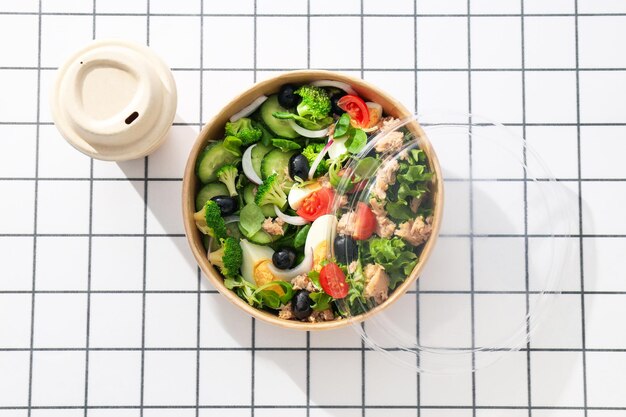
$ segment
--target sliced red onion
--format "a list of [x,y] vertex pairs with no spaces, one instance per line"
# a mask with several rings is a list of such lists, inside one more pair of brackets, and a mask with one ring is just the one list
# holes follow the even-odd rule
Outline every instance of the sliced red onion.
[[299,134],[302,136],[310,138],[318,138],[323,137],[328,135],[329,128],[327,127],[323,129],[319,130],[312,130],[306,129],[297,124],[294,120],[290,119],[289,118],[288,122],[291,127]]
[[307,273],[313,269],[313,250],[309,253],[305,252],[305,257],[299,265],[294,268],[287,270],[282,270],[275,267],[272,263],[268,263],[268,268],[274,277],[278,278],[285,281],[289,281],[299,275]]
[[311,85],[319,87],[333,87],[338,88],[344,91],[348,94],[354,95],[358,95],[356,91],[348,84],[343,82],[330,80],[319,80],[311,83]]
[[276,206],[274,206],[275,214],[276,212],[277,217],[281,219],[286,223],[293,225],[300,226],[309,223],[308,221],[303,218],[299,216],[294,216],[288,215],[284,213]]
[[331,145],[333,144],[333,139],[329,139],[327,143],[320,153],[318,155],[311,166],[309,172],[309,180],[313,178],[317,168],[323,159]]
[[250,104],[229,118],[230,122],[235,122],[240,119],[248,116],[252,114],[268,97],[264,95],[262,95],[256,99]]
[[252,149],[257,145],[255,144],[246,149],[243,155],[242,161],[242,165],[244,173],[249,180],[257,185],[262,183],[262,179],[258,176],[254,169],[252,165],[251,154]]

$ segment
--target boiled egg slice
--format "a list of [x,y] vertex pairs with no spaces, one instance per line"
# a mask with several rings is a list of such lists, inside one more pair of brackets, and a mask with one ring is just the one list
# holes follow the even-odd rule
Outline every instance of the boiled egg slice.
[[289,205],[292,209],[296,210],[301,207],[303,200],[317,190],[321,189],[321,186],[319,182],[312,182],[314,183],[307,184],[303,186],[298,186],[294,185],[291,189],[288,196],[288,201]]
[[336,232],[336,227],[338,222],[336,216],[333,214],[329,214],[318,217],[312,224],[307,236],[305,244],[305,253],[313,253],[313,269],[317,271],[321,269],[320,262],[328,257],[330,246],[334,240]]
[[253,284],[260,286],[275,279],[274,277],[268,269],[267,263],[272,263],[272,257],[274,250],[269,247],[253,244],[243,238],[240,243],[243,256],[241,270],[243,278]]

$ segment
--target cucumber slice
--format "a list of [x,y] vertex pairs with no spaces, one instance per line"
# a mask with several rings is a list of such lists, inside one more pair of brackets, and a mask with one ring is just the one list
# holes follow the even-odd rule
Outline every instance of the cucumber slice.
[[205,184],[199,191],[196,197],[196,211],[201,210],[208,200],[216,196],[223,195],[227,196],[229,195],[227,187],[223,183],[219,182]]
[[276,172],[277,178],[285,191],[290,190],[294,183],[290,178],[288,174],[288,169],[289,159],[298,152],[294,151],[284,152],[279,149],[274,149],[267,154],[263,159],[261,165],[261,175],[263,179],[265,179]]
[[289,111],[280,105],[276,94],[269,97],[261,106],[259,110],[262,120],[272,132],[281,137],[293,139],[299,136],[299,135],[289,124],[286,120],[277,119],[273,115],[274,112],[282,112]]
[[238,227],[239,222],[234,222],[226,224],[227,235],[234,238],[239,239],[242,237],[242,233],[240,231]]
[[[246,238],[250,241],[254,243],[263,245],[267,245],[274,241],[275,237],[269,234],[263,230],[260,230],[251,236],[246,236]],[[245,234],[243,230],[239,227],[240,232],[245,236]]]
[[[255,192],[254,188],[255,188],[254,184],[249,184],[244,187],[242,194],[244,203],[247,204],[254,203],[255,197]],[[272,204],[268,204],[260,207],[262,212],[265,217],[276,217],[276,214]]]
[[229,151],[223,146],[223,142],[217,142],[215,143],[210,143],[202,152],[198,158],[196,165],[196,173],[201,182],[206,184],[207,183],[215,181],[217,178],[217,171],[223,166],[229,164],[237,164],[241,157],[236,155]]
[[244,187],[242,194],[244,203],[247,204],[253,203],[255,199],[254,186],[254,184],[249,184]]
[[261,176],[261,163],[264,156],[275,148],[271,146],[266,146],[259,143],[253,148],[251,152],[251,156],[252,166],[257,175]]

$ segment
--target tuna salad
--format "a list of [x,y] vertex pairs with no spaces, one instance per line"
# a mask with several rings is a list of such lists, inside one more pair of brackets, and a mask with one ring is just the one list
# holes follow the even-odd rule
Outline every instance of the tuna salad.
[[[274,94],[261,97],[231,117],[224,127],[224,137],[212,138],[196,161],[196,174],[201,184],[196,195],[195,223],[203,236],[209,262],[223,275],[225,286],[252,306],[272,313],[283,319],[311,322],[329,321],[364,312],[386,301],[391,293],[411,274],[432,231],[431,171],[425,154],[421,149],[407,146],[410,136],[404,128],[396,129],[398,120],[386,115],[379,103],[365,101],[349,84],[335,81],[317,81],[310,84],[284,85]],[[369,141],[378,134],[375,144]]]

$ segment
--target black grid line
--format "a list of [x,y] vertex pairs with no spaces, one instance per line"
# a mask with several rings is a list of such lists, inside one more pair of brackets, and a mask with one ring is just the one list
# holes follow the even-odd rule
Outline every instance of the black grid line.
[[[413,79],[414,85],[414,109],[416,114],[419,114],[418,87],[418,25],[417,12],[418,0],[414,0],[413,4],[414,20],[413,18],[414,28],[413,34],[414,48],[414,75]],[[416,413],[417,417],[421,417],[421,375],[419,371],[421,365],[420,358],[420,354],[419,351],[416,355],[416,366],[418,370],[416,374],[416,402],[417,406]],[[416,346],[420,346],[420,280],[418,279],[414,282],[416,282],[415,300],[416,304]]]
[[[196,349],[196,382],[195,403],[196,407],[194,416],[199,417],[200,411],[200,388],[201,346],[201,304],[202,298],[201,283],[203,278],[199,265],[197,268],[197,310]],[[199,0],[200,4],[200,67],[204,68],[204,0]],[[204,85],[203,80],[204,76],[202,70],[199,73],[199,88],[200,92],[199,97],[199,120],[202,120],[203,116],[203,100],[204,96],[203,89]],[[202,129],[200,126],[199,131]]]
[[[573,122],[528,122],[524,124],[528,127],[615,127],[621,127],[626,126],[626,122],[583,122],[579,123]],[[36,125],[45,126],[53,126],[54,122],[40,121],[0,121],[0,125],[19,126],[32,126]],[[174,122],[172,126],[197,126],[202,127],[205,123],[197,122]],[[502,124],[508,127],[522,127],[522,122],[507,122]],[[292,71],[293,67],[289,69],[268,69],[266,71]],[[481,123],[474,123],[474,126],[491,126],[491,124]],[[235,71],[234,69],[228,69],[224,71],[230,72]],[[365,70],[367,71],[382,71],[377,69]],[[460,70],[458,71],[466,72],[469,70],[467,69]],[[257,71],[265,71],[266,69],[259,69]],[[117,177],[119,179],[129,179],[125,178]],[[401,70],[393,71],[396,72],[401,72]],[[385,72],[390,70],[381,70]],[[446,123],[450,125],[455,123]],[[428,124],[424,124],[423,126],[428,126]],[[116,177],[111,177],[111,179],[115,179]],[[198,72],[200,69],[196,69]]]
[[[91,289],[92,267],[92,253],[93,247],[92,243],[93,221],[93,193],[94,185],[93,181],[94,165],[94,160],[90,158],[89,198],[88,241],[88,259],[87,282],[86,324],[86,338],[85,342],[87,348],[85,352],[85,370],[84,393],[84,417],[87,417],[88,413],[87,407],[89,403],[89,356],[91,321]],[[96,40],[96,0],[93,0],[92,35],[92,39]]]
[[[583,350],[582,355],[583,389],[583,395],[584,417],[588,416],[587,377],[586,354],[584,350],[586,346],[585,311],[584,258],[584,241],[582,237],[583,231],[582,192],[582,182],[578,181],[578,199],[579,223],[578,223],[580,238],[579,236],[580,277],[581,299],[581,333],[582,331],[581,340]],[[577,128],[577,174],[580,179],[582,175],[581,131],[580,126],[580,87],[579,64],[579,31],[578,0],[574,0],[575,14],[574,18],[575,26],[575,50],[576,78],[576,119],[578,123]]]
[[[156,182],[182,182],[182,178],[164,177],[143,178],[135,177],[130,178],[116,177],[101,177],[99,178],[83,177],[0,177],[0,181],[26,181],[53,182],[137,182],[141,181]],[[542,182],[549,182],[553,181],[560,182],[626,182],[626,178],[619,177],[613,178],[553,178],[505,178],[507,177],[497,178],[473,178],[472,182],[525,182],[529,183]],[[471,182],[467,178],[443,178],[447,182]]]
[[[527,294],[534,295],[546,294],[563,295],[578,295],[582,294],[593,295],[626,295],[626,291],[588,291],[566,290],[562,291],[522,290],[474,290],[473,293],[479,295],[487,295],[491,294],[502,295],[523,295]],[[196,294],[198,290],[131,290],[95,290],[91,289],[88,294],[116,294],[120,295],[135,294]],[[29,290],[0,290],[0,294],[87,294],[88,290],[37,290],[33,291]],[[406,294],[446,294],[450,295],[471,294],[472,290],[407,290]],[[205,294],[219,294],[218,290],[201,290],[200,293]]]
[[[366,413],[366,356],[365,341],[361,339],[361,406],[362,404],[361,413],[361,417],[365,417]],[[364,25],[364,0],[360,0],[360,72],[361,79],[364,77],[364,69],[365,45],[364,34],[365,30]],[[365,331],[366,325],[364,322],[360,324],[364,334],[368,334]]]
[[[144,180],[144,185],[143,189],[144,195],[143,232],[144,230],[143,242],[142,291],[141,336],[141,355],[140,378],[140,417],[143,417],[145,394],[145,343],[146,337],[145,333],[146,329],[146,297],[147,273],[147,223],[148,201],[148,181]],[[147,7],[146,14],[146,44],[150,46],[150,0],[146,0]],[[144,157],[144,175],[145,179],[149,178],[149,156]]]
[[[420,13],[415,15],[420,18],[439,17],[461,18],[466,17],[476,18],[507,17],[521,17],[522,13],[434,13],[430,14]],[[625,17],[626,13],[620,12],[605,12],[583,13],[578,14],[574,13],[564,13],[528,13],[523,16],[529,17]],[[159,17],[253,17],[256,15],[248,13],[151,13],[152,16]],[[357,13],[311,13],[310,17],[359,17],[362,15],[365,17],[409,17],[413,14],[401,13],[365,13],[361,14]],[[98,12],[97,16],[126,17],[145,17],[145,13],[135,12]],[[53,11],[40,13],[44,16],[91,16],[91,12],[65,12]],[[258,13],[257,17],[306,17],[307,13]],[[39,14],[34,11],[0,11],[0,15],[31,15],[36,16]]]
[[[534,406],[530,407],[526,406],[508,405],[478,405],[474,406],[464,405],[423,405],[419,408],[426,410],[440,410],[444,409],[461,410],[549,410],[576,411],[583,411],[587,410],[596,411],[626,411],[626,407],[614,406],[590,406],[586,407],[576,406]],[[143,406],[129,405],[94,405],[86,408],[96,410],[105,410],[110,409],[115,410],[122,409],[134,410],[138,409],[163,410],[181,409],[182,410],[191,410],[195,409],[195,405],[147,405]],[[362,408],[374,410],[380,409],[403,410],[412,410],[418,407],[415,405],[368,405],[364,406],[358,405],[311,405],[310,409],[333,409],[358,410]],[[278,405],[258,404],[253,407],[248,405],[235,405],[219,404],[217,405],[200,405],[199,408],[211,410],[220,409],[241,409],[245,410],[264,409],[306,409],[306,405]],[[69,405],[65,406],[33,406],[32,409],[37,410],[65,410],[82,409],[84,406],[76,406]],[[24,406],[0,406],[0,410],[22,410],[28,408]]]
[[[529,289],[530,285],[529,278],[529,259],[528,216],[528,189],[526,180],[528,175],[527,170],[527,159],[526,118],[526,87],[525,54],[525,30],[524,1],[520,0],[521,14],[520,22],[521,38],[522,94],[522,137],[524,142],[523,151],[523,171],[524,175],[523,190],[524,220],[524,270],[525,292],[526,334],[530,335],[530,300]],[[530,407],[532,405],[531,370],[530,336],[529,336],[526,345],[527,349],[526,356],[526,363],[527,369],[526,373],[527,381],[527,403],[529,407],[528,413],[528,417],[532,417],[532,413]]]
[[[469,127],[468,146],[469,187],[469,226],[470,234],[474,235],[474,210],[473,187],[473,162],[472,153],[473,149],[472,132],[472,76],[471,47],[471,19],[468,15],[467,20],[467,44],[468,54],[467,63],[468,67],[467,71],[468,93],[468,111],[470,115],[468,119]],[[471,356],[472,370],[476,370],[475,340],[476,338],[475,332],[476,328],[475,321],[475,284],[474,276],[475,272],[474,263],[474,238],[470,236],[470,243],[469,247],[470,253],[470,300],[471,316],[470,320],[471,326],[471,342],[472,352]],[[472,405],[472,416],[476,417],[476,372],[472,372],[471,377]],[[467,11],[471,10],[471,0],[467,0]]]
[[[108,352],[139,352],[143,351],[162,352],[195,352],[199,348],[190,346],[189,347],[92,347],[88,349],[81,347],[32,348],[34,352],[83,352],[87,350],[91,351]],[[528,348],[522,347],[517,351],[522,352],[571,352],[626,353],[626,348]],[[274,352],[307,352],[307,347],[258,347],[254,348],[255,351]],[[200,347],[199,351],[216,352],[228,352],[253,351],[253,347]],[[488,349],[493,352],[509,352],[510,348],[495,348],[477,345],[473,348],[471,346],[453,347],[446,348],[446,350],[451,352],[466,351],[473,349]],[[354,352],[361,352],[361,347],[347,347],[337,346],[335,347],[310,347],[310,351],[323,352],[331,351]],[[0,352],[30,352],[31,348],[1,348]],[[394,348],[386,348],[391,352],[401,352],[408,351],[417,352],[417,349]],[[364,351],[375,351],[369,347],[365,347]],[[423,346],[426,348],[438,348],[435,346]]]
[[[311,389],[311,372],[310,374],[311,366],[311,334],[308,330],[306,333],[306,400],[306,417],[310,417],[310,407],[311,401],[310,397]],[[307,46],[307,69],[311,69],[311,0],[307,0],[307,32],[306,36]]]
[[[523,238],[527,236],[520,233],[502,233],[498,234],[480,233],[442,233],[437,237],[442,238]],[[528,238],[626,238],[626,234],[538,234],[528,234]],[[144,237],[148,238],[169,237],[177,237],[181,238],[186,236],[183,234],[163,234],[141,233],[93,233],[92,237]],[[30,233],[1,233],[0,237],[88,237],[90,234],[82,233],[40,233],[36,234]]]
[[[256,369],[256,320],[253,316],[251,319],[251,394],[251,417],[255,417],[255,399],[256,377],[255,373]],[[257,82],[258,43],[258,18],[257,20],[258,12],[258,1],[254,0],[253,5],[253,42],[254,46],[253,59],[253,82]]]
[[[626,67],[585,67],[577,69],[574,67],[536,67],[526,68],[514,67],[486,68],[476,67],[471,70],[477,72],[520,72],[524,71],[531,72],[622,72],[626,71]],[[459,67],[427,68],[419,68],[415,70],[410,68],[365,67],[362,69],[359,67],[321,67],[316,69],[334,71],[352,71],[357,72],[362,70],[366,72],[425,72],[466,72],[469,68]],[[197,71],[208,72],[254,72],[255,68],[237,67],[171,67],[170,69],[175,72],[193,72]],[[35,66],[0,66],[0,70],[45,71],[56,71],[59,67],[48,66],[44,66],[40,68]],[[295,68],[281,67],[258,67],[256,71],[290,71]],[[402,15],[405,17],[412,17],[412,15]]]
[[[30,343],[29,366],[27,416],[31,417],[32,403],[33,367],[34,354],[33,353],[35,329],[36,272],[37,262],[37,243],[38,209],[38,186],[39,160],[40,138],[40,128],[37,124],[35,133],[36,137],[35,154],[35,173],[34,208],[33,243],[32,286],[30,328]],[[37,60],[38,66],[41,66],[42,33],[42,0],[38,1],[38,23]],[[41,115],[41,70],[37,70],[37,100],[36,119],[38,123]]]

